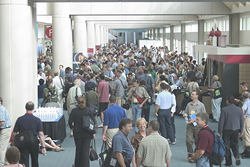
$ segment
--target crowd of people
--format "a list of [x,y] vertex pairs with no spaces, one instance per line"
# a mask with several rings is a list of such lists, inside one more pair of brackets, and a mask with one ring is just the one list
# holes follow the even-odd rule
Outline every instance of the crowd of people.
[[[203,58],[200,64],[190,56],[185,53],[181,54],[168,50],[168,47],[143,47],[139,49],[128,45],[112,42],[107,46],[105,46],[90,57],[81,56],[78,69],[74,69],[61,65],[52,71],[53,56],[40,54],[38,61],[38,107],[54,106],[62,108],[68,111],[69,119],[68,123],[71,130],[70,137],[74,138],[76,149],[74,167],[89,167],[89,149],[91,140],[95,140],[95,135],[83,129],[83,117],[88,115],[87,106],[93,105],[99,108],[98,113],[101,123],[98,127],[102,128],[102,140],[106,142],[107,150],[112,149],[116,156],[118,164],[123,167],[134,166],[170,166],[172,153],[169,146],[177,143],[174,117],[176,112],[183,115],[187,122],[186,131],[186,142],[188,162],[195,163],[197,167],[206,167],[210,166],[208,157],[213,151],[214,140],[213,135],[204,128],[213,130],[208,126],[209,116],[206,111],[205,105],[201,102],[200,94],[201,94],[200,86],[209,85],[206,73],[206,59]],[[226,97],[227,106],[221,109],[222,96],[217,94],[223,86],[218,76],[214,73],[211,85],[208,90],[212,96],[212,122],[218,123],[218,135],[222,137],[226,145],[226,166],[232,166],[231,148],[236,159],[236,165],[240,165],[240,156],[238,142],[238,134],[243,136],[244,149],[250,145],[250,109],[249,92],[247,83],[240,84],[244,94],[235,100],[234,95]],[[42,154],[46,154],[44,137],[41,120],[33,116],[34,104],[29,101],[26,105],[26,114],[17,120],[14,127],[13,136],[18,132],[24,130],[32,130],[35,137],[39,136]],[[0,97],[0,125],[1,129],[0,140],[0,154],[0,166],[4,166],[4,156],[7,147],[12,125],[7,110],[2,106],[3,101]],[[27,156],[31,154],[32,166],[38,166],[38,148],[39,142],[36,137],[34,145],[24,149],[20,149],[21,157],[20,163],[29,166]],[[184,91],[184,97],[181,104],[177,104],[177,96],[180,92]],[[156,120],[150,120],[150,108],[155,108]],[[134,125],[135,133],[131,140],[127,137]],[[59,150],[59,148],[53,144],[52,148]],[[196,149],[192,149],[194,144]]]

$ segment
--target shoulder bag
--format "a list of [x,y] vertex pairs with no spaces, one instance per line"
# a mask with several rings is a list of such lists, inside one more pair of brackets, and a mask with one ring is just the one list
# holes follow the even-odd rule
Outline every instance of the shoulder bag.
[[89,133],[94,134],[98,131],[98,127],[97,124],[96,117],[91,116],[91,115],[86,107],[87,111],[87,116],[84,115],[83,118],[83,129],[89,132]]
[[135,92],[135,97],[138,101],[140,104],[144,101],[144,98],[140,98],[136,93],[136,89],[135,91],[134,94]]
[[28,130],[22,131],[17,132],[17,133],[14,138],[14,146],[18,147],[19,149],[24,148],[29,146],[33,143],[35,139],[34,140],[35,136],[33,134],[34,124],[35,126],[35,118],[36,120],[35,116],[33,120],[32,130]]
[[95,139],[91,141],[90,150],[90,152],[89,157],[91,161],[94,161],[98,159],[98,156],[96,150],[96,146]]
[[106,142],[104,140],[103,142],[101,150],[101,153],[99,155],[99,163],[100,167],[104,167],[104,163],[106,159],[108,151],[106,146]]
[[212,94],[212,97],[215,99],[222,97],[222,86],[220,87],[218,87],[219,85],[217,80],[216,82],[217,84],[217,88],[215,88]]

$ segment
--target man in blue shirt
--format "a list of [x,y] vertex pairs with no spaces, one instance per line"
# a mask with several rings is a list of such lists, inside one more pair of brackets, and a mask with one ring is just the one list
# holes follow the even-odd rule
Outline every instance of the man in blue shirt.
[[170,140],[170,144],[174,145],[176,143],[175,140],[172,126],[171,121],[171,107],[175,106],[174,105],[174,101],[173,96],[167,91],[170,89],[169,85],[165,84],[166,83],[161,83],[160,86],[162,91],[157,97],[155,110],[155,114],[157,117],[160,124],[160,131],[163,137],[171,139]]
[[11,134],[11,122],[9,114],[7,110],[3,105],[2,107],[3,100],[0,96],[0,165],[1,167],[5,165],[4,164],[6,150],[8,146]]
[[109,99],[110,108],[109,106],[109,108],[105,110],[104,115],[103,130],[102,134],[102,138],[105,142],[106,140],[107,147],[111,148],[112,146],[112,139],[114,135],[119,129],[118,130],[120,120],[123,118],[127,118],[127,116],[125,110],[121,107],[116,104],[116,98],[115,96],[111,96]]
[[117,162],[120,166],[125,167],[130,167],[130,163],[132,162],[133,166],[136,166],[135,161],[135,155],[133,149],[133,147],[129,139],[128,138],[128,134],[131,132],[132,128],[132,120],[131,120],[128,118],[123,118],[119,123],[119,131],[114,135],[112,143],[113,148],[113,152],[115,153],[117,158]]
[[248,91],[244,91],[242,95],[243,99],[243,104],[242,108],[244,115],[245,120],[244,121],[244,125],[242,137],[243,141],[243,150],[245,150],[246,146],[250,146],[250,131],[249,133],[250,125],[250,101],[249,97],[250,93]]
[[72,80],[73,84],[74,83],[75,77],[71,71],[73,70],[69,67],[68,66],[65,70],[67,74],[67,75],[66,79],[65,79],[65,86],[67,82],[67,80],[66,80],[69,76],[70,77],[72,78]]
[[65,79],[65,71],[63,69],[63,65],[59,65],[60,74],[59,77],[63,79],[64,81]]
[[178,76],[176,75],[174,75],[173,80],[174,78],[173,84],[178,85],[176,86],[180,87],[181,90],[182,86],[181,81],[180,81]]

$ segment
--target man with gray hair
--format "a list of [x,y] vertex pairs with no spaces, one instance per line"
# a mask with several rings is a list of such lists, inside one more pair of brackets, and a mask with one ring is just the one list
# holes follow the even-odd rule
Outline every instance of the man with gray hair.
[[[156,120],[151,120],[149,124],[148,130],[150,134],[150,135],[142,139],[138,151],[137,166],[139,167],[142,162],[143,167],[144,166],[165,166],[169,167],[170,166],[171,158],[172,153],[171,152],[168,141],[163,137],[159,134],[160,125],[158,121]],[[157,145],[154,143],[158,143]]]
[[250,95],[248,91],[244,91],[242,95],[243,100],[243,104],[242,108],[244,116],[244,125],[242,137],[243,141],[243,149],[244,151],[247,146],[250,146],[250,102],[249,95]]
[[[74,84],[74,86],[70,88],[68,93],[67,100],[67,105],[68,115],[70,115],[71,111],[75,108],[77,108],[77,100],[79,96],[82,96],[82,92],[79,86],[80,86],[81,82],[80,83],[80,79],[75,79]],[[73,129],[71,129],[71,133],[70,137],[73,137]]]

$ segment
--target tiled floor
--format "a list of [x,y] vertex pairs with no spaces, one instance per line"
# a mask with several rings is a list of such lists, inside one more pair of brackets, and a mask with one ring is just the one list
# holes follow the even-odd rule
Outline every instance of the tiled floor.
[[[44,156],[40,154],[39,157],[39,161],[40,167],[71,167],[74,162],[75,152],[75,147],[74,140],[73,138],[69,138],[70,132],[68,126],[67,128],[67,136],[62,144],[62,146],[67,150],[59,152],[49,151],[48,151],[46,156]],[[186,124],[184,120],[185,119],[180,116],[175,116],[176,134],[177,140],[177,144],[175,145],[170,145],[172,153],[171,163],[171,167],[191,167],[196,165],[192,164],[191,164],[187,162],[186,147],[185,142]],[[97,152],[100,153],[102,142],[101,137],[102,129],[99,129],[98,133],[96,135]],[[241,165],[239,166],[245,167],[249,167],[250,165],[250,159],[241,159]],[[151,106],[150,120],[157,119],[154,115],[154,106],[155,105]],[[213,129],[217,131],[218,123],[213,123],[209,122],[209,126]],[[99,167],[99,165],[98,161],[95,161],[90,163],[90,167]],[[239,141],[240,152],[242,152],[242,141]],[[64,113],[65,115],[66,121],[68,121],[68,118],[66,110]],[[134,133],[133,129],[130,135],[129,135],[131,138]],[[235,165],[235,159],[233,158],[234,167]],[[224,161],[223,164],[225,163]]]

